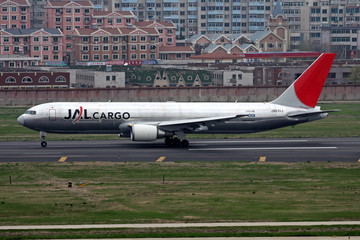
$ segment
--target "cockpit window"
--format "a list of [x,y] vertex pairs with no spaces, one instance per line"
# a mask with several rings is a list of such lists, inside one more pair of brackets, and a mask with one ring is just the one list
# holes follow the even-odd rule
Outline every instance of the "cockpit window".
[[29,110],[25,112],[25,114],[34,115],[36,115],[36,111],[32,110]]

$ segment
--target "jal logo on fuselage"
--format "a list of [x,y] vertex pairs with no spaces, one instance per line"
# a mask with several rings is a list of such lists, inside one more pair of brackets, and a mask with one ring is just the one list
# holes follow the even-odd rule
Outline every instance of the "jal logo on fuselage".
[[73,109],[68,109],[68,113],[66,117],[63,118],[67,120],[72,119],[73,124],[77,123],[80,119],[91,120],[100,120],[104,119],[104,120],[108,119],[111,120],[117,119],[115,120],[125,119],[125,120],[130,118],[130,113],[126,112],[123,113],[119,112],[97,112],[89,113],[87,109],[84,109],[81,105],[79,109],[71,110]]

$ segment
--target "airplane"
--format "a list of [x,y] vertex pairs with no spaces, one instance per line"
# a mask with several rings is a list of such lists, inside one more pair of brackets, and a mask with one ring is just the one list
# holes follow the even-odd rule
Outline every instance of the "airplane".
[[335,57],[334,53],[323,53],[277,98],[270,102],[261,103],[217,102],[92,102],[56,102],[40,104],[29,109],[17,119],[18,123],[26,127],[40,132],[41,146],[46,148],[46,133],[61,133],[65,134],[80,133],[119,134],[120,137],[130,137],[132,141],[154,141],[161,138],[165,138],[165,145],[188,147],[190,142],[186,139],[186,134],[191,133],[222,134],[231,134],[250,133],[274,129],[322,119],[335,110],[322,111],[316,104]]

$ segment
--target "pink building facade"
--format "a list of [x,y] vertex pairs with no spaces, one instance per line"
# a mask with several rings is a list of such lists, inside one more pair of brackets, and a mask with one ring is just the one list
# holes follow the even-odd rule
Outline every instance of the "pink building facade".
[[71,56],[72,48],[72,42],[71,35],[75,29],[90,28],[91,26],[91,19],[93,14],[94,8],[93,4],[89,1],[49,1],[44,5],[45,13],[45,24],[47,28],[59,28],[62,32],[64,36],[64,49],[65,61],[69,61]]
[[0,0],[0,28],[3,29],[25,29],[30,28],[30,6],[31,6],[28,0]]
[[62,32],[58,29],[2,29],[0,32],[0,55],[10,55],[8,56],[16,55],[20,55],[25,57],[29,57],[35,59],[39,59],[41,65],[63,65],[63,36]]
[[134,24],[138,27],[155,28],[158,30],[159,34],[159,42],[161,46],[176,46],[176,28],[175,24],[169,21],[146,21],[144,22],[137,22]]

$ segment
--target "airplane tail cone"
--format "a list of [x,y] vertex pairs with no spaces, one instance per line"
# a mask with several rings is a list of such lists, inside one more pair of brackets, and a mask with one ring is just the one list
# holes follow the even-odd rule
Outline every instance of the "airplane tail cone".
[[320,96],[320,94],[327,77],[336,54],[332,53],[324,53],[319,56],[297,80],[282,94],[276,99],[271,103],[287,106],[295,107],[299,107],[314,108],[315,107]]

